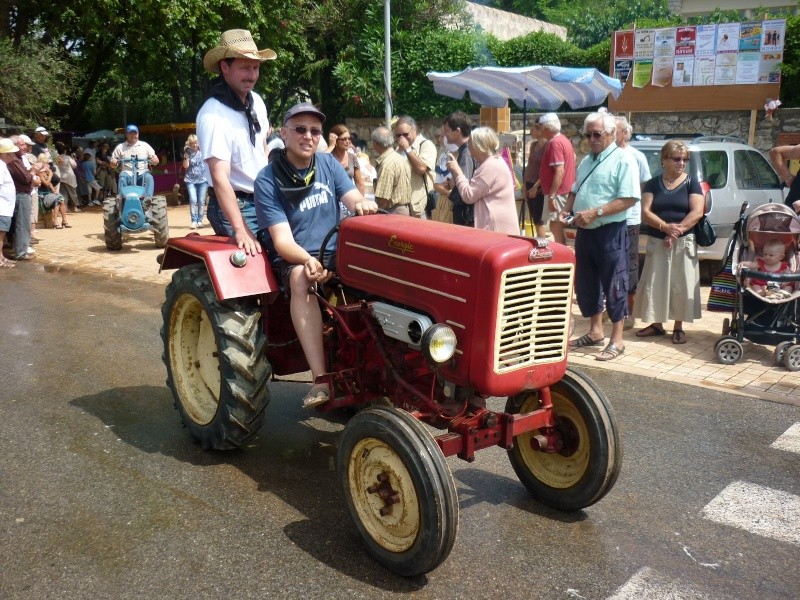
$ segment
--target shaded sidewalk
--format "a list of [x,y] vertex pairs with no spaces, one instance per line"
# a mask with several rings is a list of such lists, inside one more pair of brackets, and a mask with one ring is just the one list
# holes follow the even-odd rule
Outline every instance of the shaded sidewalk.
[[[602,349],[598,347],[580,349],[570,353],[570,364],[622,372],[746,395],[757,398],[800,406],[800,372],[791,373],[781,366],[773,365],[773,346],[763,346],[744,341],[744,357],[736,365],[721,365],[716,360],[714,345],[721,336],[722,322],[727,315],[703,310],[702,318],[694,323],[686,323],[687,344],[673,346],[670,335],[638,339],[634,333],[644,325],[637,321],[636,327],[624,333],[625,353],[615,360],[607,362],[595,361],[594,356]],[[37,265],[49,272],[88,272],[167,285],[171,278],[171,271],[158,274],[157,257],[164,251],[155,247],[152,233],[130,234],[124,236],[122,250],[115,252],[106,251],[103,234],[102,211],[99,207],[84,210],[78,214],[70,213],[68,220],[72,228],[58,230],[50,229],[38,230],[43,241],[36,246],[36,258],[21,267]],[[183,236],[191,232],[188,205],[167,208],[171,237]],[[573,313],[576,317],[575,336],[588,332],[588,321],[580,316],[577,306],[573,304]],[[702,289],[704,308],[710,288],[705,285]],[[202,234],[212,234],[211,226],[207,225],[197,231]],[[607,322],[604,326],[607,337],[611,329]]]

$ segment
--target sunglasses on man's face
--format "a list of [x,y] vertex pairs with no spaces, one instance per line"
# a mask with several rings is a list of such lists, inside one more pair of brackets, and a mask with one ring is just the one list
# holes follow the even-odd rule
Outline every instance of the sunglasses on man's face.
[[303,136],[310,132],[312,137],[318,137],[322,134],[322,130],[318,128],[309,128],[305,126],[287,126],[287,128],[295,131],[298,135]]
[[405,137],[403,138],[408,138],[410,134],[410,132],[398,132],[393,136],[396,138]]
[[590,139],[600,139],[602,136],[604,132],[597,131],[593,131],[591,132],[586,132],[584,135],[587,140]]
[[676,163],[687,163],[689,160],[689,158],[679,157],[670,157],[673,162]]

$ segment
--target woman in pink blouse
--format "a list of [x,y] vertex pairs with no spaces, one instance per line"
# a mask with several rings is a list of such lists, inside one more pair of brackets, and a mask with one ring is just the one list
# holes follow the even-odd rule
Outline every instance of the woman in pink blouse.
[[520,232],[514,195],[514,185],[511,173],[503,158],[498,155],[499,140],[495,132],[490,127],[480,127],[472,130],[469,142],[469,151],[479,165],[470,181],[466,179],[452,154],[447,164],[448,168],[455,178],[455,183],[464,202],[475,205],[475,228],[494,231],[518,236]]

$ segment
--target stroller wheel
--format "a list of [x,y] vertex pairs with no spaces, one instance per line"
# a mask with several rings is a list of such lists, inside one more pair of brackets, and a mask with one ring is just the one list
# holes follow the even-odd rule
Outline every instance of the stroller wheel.
[[784,341],[777,344],[775,348],[773,354],[774,360],[776,365],[783,365],[784,356],[788,347],[792,346],[792,342],[788,341]]
[[783,365],[790,371],[796,371],[800,370],[800,345],[792,345],[786,349],[783,358]]
[[723,321],[722,326],[722,336],[726,336],[730,334],[730,319],[726,317]]
[[715,346],[716,355],[720,363],[728,365],[734,364],[743,356],[743,346],[736,338],[730,337],[726,337],[720,339]]

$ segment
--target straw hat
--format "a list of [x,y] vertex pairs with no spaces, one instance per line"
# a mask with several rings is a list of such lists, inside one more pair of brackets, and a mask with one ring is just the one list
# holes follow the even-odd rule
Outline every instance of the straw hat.
[[228,58],[247,58],[261,61],[272,60],[276,58],[276,53],[270,49],[258,50],[250,32],[246,30],[235,29],[226,31],[221,35],[219,44],[207,52],[203,60],[204,68],[213,73],[220,74],[219,61]]
[[12,141],[11,139],[7,138],[0,138],[0,154],[9,153],[16,153],[19,149]]

